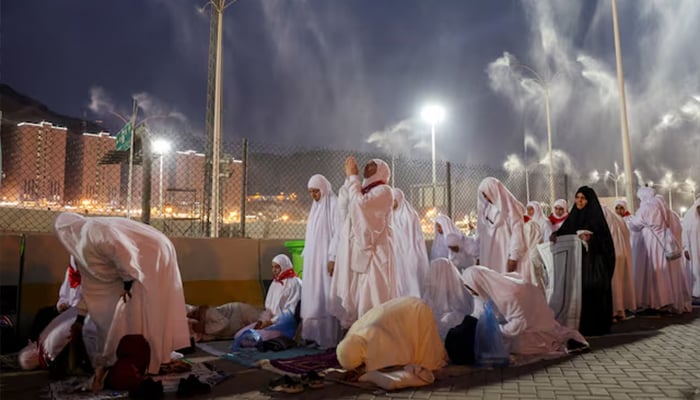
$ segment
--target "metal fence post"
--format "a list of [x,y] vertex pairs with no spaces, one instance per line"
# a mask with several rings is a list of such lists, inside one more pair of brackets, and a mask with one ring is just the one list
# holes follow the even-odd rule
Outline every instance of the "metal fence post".
[[242,180],[241,197],[240,227],[241,237],[246,237],[246,213],[247,191],[247,177],[248,155],[248,143],[246,138],[242,138],[242,173],[241,180]]
[[152,176],[152,155],[150,138],[148,132],[148,128],[144,126],[141,139],[142,165],[142,197],[141,206],[142,210],[141,221],[145,224],[150,224],[151,204],[151,194],[152,184],[151,180]]
[[446,163],[446,189],[447,209],[447,213],[450,218],[453,219],[452,210],[452,194],[451,171],[451,164],[448,160]]

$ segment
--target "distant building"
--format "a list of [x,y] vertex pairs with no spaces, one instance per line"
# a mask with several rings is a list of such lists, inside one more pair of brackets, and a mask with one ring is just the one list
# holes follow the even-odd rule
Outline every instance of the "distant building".
[[84,133],[80,135],[71,135],[68,140],[66,159],[66,203],[79,206],[89,206],[99,208],[117,208],[120,203],[120,164],[100,164],[99,162],[106,153],[115,149],[116,139],[105,132],[95,133]]
[[4,201],[34,204],[39,205],[64,202],[65,190],[64,184],[67,132],[67,128],[56,126],[48,122],[35,123],[21,122],[10,132],[3,136],[2,156],[4,178],[0,187],[0,198]]

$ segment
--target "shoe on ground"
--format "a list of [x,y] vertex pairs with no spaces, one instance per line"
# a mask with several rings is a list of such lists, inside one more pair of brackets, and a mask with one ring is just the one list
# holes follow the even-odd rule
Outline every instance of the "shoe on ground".
[[304,387],[302,383],[286,375],[282,377],[271,382],[268,386],[269,390],[275,392],[279,392],[293,394],[300,393],[304,391]]
[[302,376],[301,383],[305,386],[312,389],[319,389],[324,387],[324,379],[314,371],[310,372]]
[[589,345],[570,339],[567,343],[567,352],[570,354],[576,354],[585,352],[589,350]]
[[135,389],[129,391],[129,398],[134,399],[150,400],[151,399],[159,399],[164,396],[164,392],[162,382],[158,381],[158,383],[149,377],[141,382],[141,384]]
[[211,392],[211,385],[202,382],[193,375],[189,375],[187,379],[180,379],[177,391],[177,397],[189,397],[193,396],[206,394]]

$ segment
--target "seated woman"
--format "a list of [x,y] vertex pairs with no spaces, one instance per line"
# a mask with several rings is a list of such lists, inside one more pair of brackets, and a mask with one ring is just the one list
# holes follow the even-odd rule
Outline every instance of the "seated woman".
[[[302,289],[302,282],[293,269],[292,263],[288,256],[280,254],[273,258],[272,265],[273,281],[268,290],[265,301],[265,310],[260,316],[258,320],[242,328],[236,333],[235,338],[237,339],[243,334],[250,331],[251,329],[256,331],[254,336],[264,340],[272,339],[289,330],[289,321],[285,320],[281,320],[282,315],[286,313],[298,314],[298,308],[300,304]],[[276,330],[275,327],[279,320],[284,329]],[[285,335],[291,338],[293,335]],[[243,345],[245,347],[251,344]]]
[[426,278],[423,299],[431,308],[436,320],[440,337],[444,339],[450,329],[462,323],[464,317],[471,314],[473,310],[473,301],[472,297],[464,286],[460,275],[455,265],[449,260],[445,258],[437,258],[431,262],[429,272]]
[[[420,299],[412,297],[402,297],[391,300],[373,308],[354,323],[336,349],[336,354],[341,367],[359,376],[361,380],[370,373],[384,368],[398,366],[407,367],[406,371],[410,374],[409,380],[417,380],[426,384],[431,383],[432,372],[446,365],[447,355],[439,335],[434,315],[430,307]],[[380,383],[373,379],[369,379],[383,387]],[[420,386],[415,383],[409,386]]]
[[466,287],[474,297],[482,302],[491,300],[498,311],[505,320],[505,324],[501,325],[500,329],[511,354],[530,355],[572,352],[587,348],[588,344],[579,332],[562,326],[555,320],[553,312],[537,287],[520,279],[516,274],[502,274],[483,266],[473,266],[464,271],[462,276]]
[[190,326],[190,333],[196,342],[202,341],[228,339],[233,338],[235,334],[243,327],[258,321],[263,311],[261,308],[246,303],[238,302],[231,302],[215,307],[210,307],[206,305],[198,306],[186,305],[187,311],[188,322]]

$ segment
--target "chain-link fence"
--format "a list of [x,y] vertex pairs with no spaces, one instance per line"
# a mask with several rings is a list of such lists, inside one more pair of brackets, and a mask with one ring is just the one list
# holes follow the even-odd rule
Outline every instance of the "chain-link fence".
[[[136,129],[132,178],[129,185],[129,161],[131,150],[119,149],[117,137],[104,133],[76,133],[49,123],[20,123],[4,129],[2,137],[2,180],[0,184],[0,232],[50,232],[52,222],[58,212],[73,211],[89,215],[126,216],[149,223],[170,236],[206,237],[211,235],[213,213],[209,212],[212,202],[209,166],[212,162],[204,155],[200,141],[160,132],[161,138],[168,137],[170,146],[163,146],[158,136],[145,129]],[[222,143],[219,189],[219,236],[288,239],[303,238],[311,199],[307,192],[307,180],[317,172],[327,177],[336,191],[344,181],[344,160],[353,154],[361,165],[374,158],[384,159],[392,168],[391,185],[402,189],[423,220],[426,237],[432,237],[432,218],[438,213],[448,213],[467,234],[474,229],[478,182],[489,176],[499,178],[522,202],[531,199],[549,203],[549,180],[546,171],[507,171],[482,165],[466,165],[419,159],[337,150],[284,147],[240,140]],[[571,194],[577,185],[565,174],[555,175],[555,192]]]

